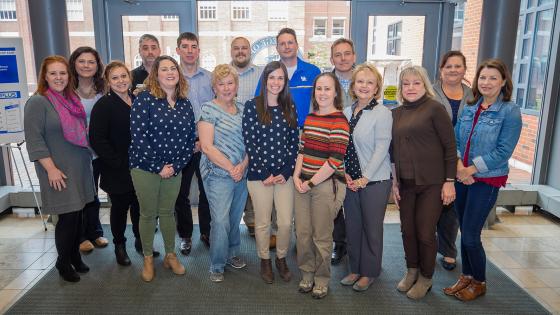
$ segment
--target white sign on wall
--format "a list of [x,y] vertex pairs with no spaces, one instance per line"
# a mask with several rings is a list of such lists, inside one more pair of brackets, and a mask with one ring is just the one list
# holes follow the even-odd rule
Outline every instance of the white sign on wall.
[[24,141],[23,122],[23,109],[28,97],[26,74],[25,68],[23,47],[21,38],[0,38],[0,144],[13,143],[18,143]]

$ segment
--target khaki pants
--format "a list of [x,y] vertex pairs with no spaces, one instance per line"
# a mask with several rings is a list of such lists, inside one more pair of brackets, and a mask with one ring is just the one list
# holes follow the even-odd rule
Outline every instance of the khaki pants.
[[334,181],[334,186],[336,193],[333,191],[333,180],[329,179],[316,186],[306,193],[302,194],[296,191],[295,196],[295,221],[297,241],[297,254],[298,266],[302,274],[303,280],[312,281],[319,286],[328,286],[330,278],[330,270],[333,238],[332,234],[334,226],[333,222],[336,217],[345,197],[346,191],[345,184],[337,180]]
[[285,184],[279,184],[268,186],[263,185],[262,181],[248,181],[247,185],[253,204],[255,216],[255,233],[258,256],[262,259],[270,259],[269,250],[270,235],[271,215],[274,203],[276,210],[277,222],[278,228],[276,246],[276,254],[277,258],[282,258],[286,257],[288,250],[291,236],[294,204],[294,185],[292,179],[288,178]]

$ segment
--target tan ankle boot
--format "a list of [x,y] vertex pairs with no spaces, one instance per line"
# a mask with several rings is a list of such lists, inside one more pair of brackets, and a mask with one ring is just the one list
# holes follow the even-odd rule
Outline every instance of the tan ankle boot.
[[407,292],[414,284],[417,281],[419,272],[418,273],[418,268],[408,268],[408,269],[405,275],[402,280],[398,283],[397,290],[401,292]]
[[175,253],[167,253],[165,257],[163,263],[164,268],[169,269],[171,269],[174,273],[178,275],[182,275],[185,274],[185,268],[179,261]]
[[407,297],[417,300],[423,298],[432,287],[432,279],[427,278],[420,274],[417,281],[407,293]]
[[141,276],[142,280],[146,282],[149,282],[153,280],[155,274],[153,260],[153,256],[146,256],[144,257],[144,261],[143,270]]
[[460,300],[463,301],[469,301],[473,300],[486,293],[486,282],[482,282],[472,279],[472,280],[468,286],[462,290],[456,293],[455,292],[455,297]]

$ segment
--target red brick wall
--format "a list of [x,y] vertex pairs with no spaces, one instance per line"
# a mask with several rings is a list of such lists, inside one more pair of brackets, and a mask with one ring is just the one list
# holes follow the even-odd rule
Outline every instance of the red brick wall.
[[537,135],[539,124],[539,117],[534,115],[522,114],[523,125],[519,141],[512,157],[513,158],[518,161],[524,163],[528,165],[533,165],[534,158],[534,154],[536,149],[536,145]]

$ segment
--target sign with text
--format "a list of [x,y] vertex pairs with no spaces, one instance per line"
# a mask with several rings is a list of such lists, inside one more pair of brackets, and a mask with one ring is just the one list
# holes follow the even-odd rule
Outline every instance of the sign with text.
[[0,38],[0,144],[13,143],[24,141],[23,116],[23,109],[28,98],[28,94],[22,40],[21,38]]

